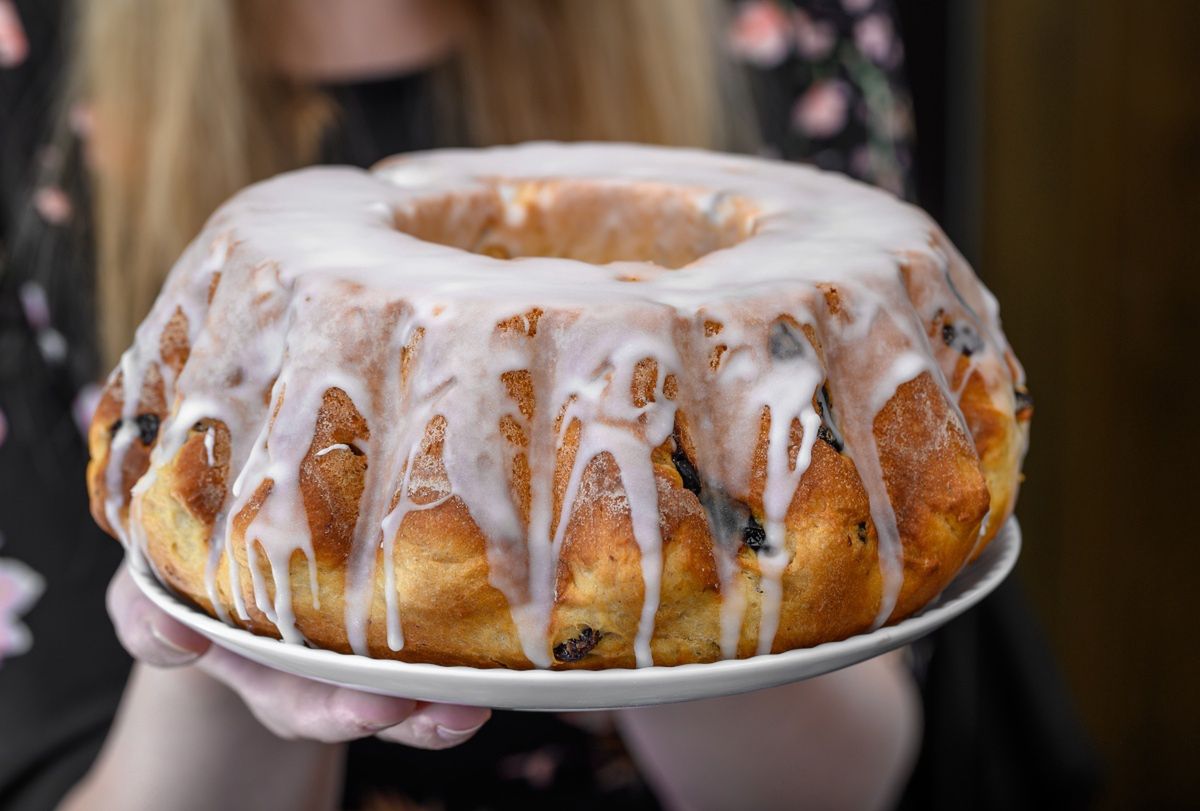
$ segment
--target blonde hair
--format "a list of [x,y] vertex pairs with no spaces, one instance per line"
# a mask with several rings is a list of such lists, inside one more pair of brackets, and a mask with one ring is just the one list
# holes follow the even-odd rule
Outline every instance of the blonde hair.
[[[111,362],[123,351],[179,252],[220,202],[248,183],[313,161],[333,110],[319,91],[274,75],[255,59],[265,31],[237,0],[106,0],[80,4],[79,40],[71,96],[86,103],[94,123],[90,139],[101,355]],[[745,117],[725,114],[733,75],[725,70],[717,34],[720,10],[717,0],[545,0],[462,0],[465,26],[445,73],[468,139],[479,146],[532,139],[621,140],[725,148],[746,144]]]

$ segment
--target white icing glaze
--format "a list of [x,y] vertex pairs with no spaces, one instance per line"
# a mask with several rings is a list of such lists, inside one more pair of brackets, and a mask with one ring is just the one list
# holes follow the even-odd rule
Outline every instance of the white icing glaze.
[[[247,607],[237,565],[226,565],[235,612],[244,622],[255,607],[290,641],[297,642],[289,566],[297,551],[307,560],[312,606],[320,606],[314,552],[299,485],[301,462],[351,445],[313,445],[316,418],[328,389],[344,391],[370,428],[354,445],[370,459],[347,569],[345,624],[351,648],[365,654],[378,551],[382,550],[388,645],[397,651],[405,644],[393,562],[406,516],[456,498],[486,536],[491,583],[507,597],[525,655],[538,667],[552,664],[547,632],[558,560],[588,463],[607,453],[619,470],[623,492],[613,508],[628,514],[642,561],[644,597],[634,648],[638,666],[649,666],[662,569],[659,491],[649,453],[672,437],[677,409],[689,414],[722,593],[721,652],[734,657],[745,610],[738,553],[747,516],[730,505],[747,501],[763,410],[770,414],[761,518],[765,544],[758,554],[763,600],[756,651],[769,653],[778,627],[783,574],[795,552],[785,522],[823,421],[812,403],[827,379],[834,400],[832,418],[868,494],[885,588],[875,625],[891,615],[901,584],[902,543],[873,434],[874,419],[903,383],[929,371],[964,429],[956,404],[968,375],[951,392],[942,371],[960,354],[929,340],[924,328],[935,309],[969,321],[981,344],[969,362],[995,396],[1012,398],[1012,376],[1021,374],[1000,332],[995,301],[924,213],[874,189],[807,168],[712,153],[631,146],[538,144],[478,151],[444,150],[387,162],[371,174],[344,168],[309,169],[257,184],[224,205],[181,259],[119,368],[123,418],[113,437],[106,473],[105,517],[127,546],[137,548],[138,502],[201,418],[228,427],[231,488],[213,529],[204,585],[223,620],[217,572],[231,552],[236,517],[265,485],[270,491],[245,529],[253,604]],[[541,179],[679,190],[679,198],[719,229],[747,201],[746,240],[707,254],[677,270],[626,260],[602,264],[535,256],[503,260],[421,240],[396,229],[397,217],[411,217],[423,201],[452,195],[444,216],[453,224],[471,215],[472,195],[496,193],[507,226],[524,224],[531,205],[554,206],[556,187],[550,182],[523,196],[520,182]],[[168,412],[125,522],[121,473],[152,368],[162,380]],[[416,460],[434,419],[444,420],[442,459],[451,491],[417,504]],[[510,495],[515,448],[504,439],[497,417],[507,414],[525,430],[531,489],[527,522]],[[186,316],[191,354],[177,379],[158,353],[162,329],[177,311]],[[558,449],[574,421],[580,424],[578,448],[556,525],[551,487]],[[504,373],[528,371],[537,405],[522,414],[500,381]],[[646,358],[658,365],[654,398],[638,407],[629,396],[637,365]],[[922,283],[922,300],[910,300],[900,268],[913,263],[936,268],[946,283]],[[544,311],[535,338],[496,326],[533,308]],[[419,330],[421,341],[405,381],[397,359]],[[842,312],[831,315],[817,286],[836,284]],[[217,466],[215,428],[203,435],[207,463]],[[788,450],[794,421],[802,438],[793,464]],[[611,215],[594,226],[601,235],[623,226]],[[259,566],[259,546],[273,580],[273,600]],[[667,375],[679,381],[676,398],[664,396]],[[726,348],[713,369],[709,361],[718,345]],[[820,352],[800,329],[819,336]]]
[[209,467],[215,467],[214,449],[215,437],[215,428],[210,426],[205,430],[204,445],[206,456],[206,460]]

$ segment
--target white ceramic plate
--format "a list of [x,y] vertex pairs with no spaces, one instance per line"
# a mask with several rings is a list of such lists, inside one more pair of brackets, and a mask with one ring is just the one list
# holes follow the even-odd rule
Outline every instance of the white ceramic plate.
[[257,662],[309,678],[382,694],[398,695],[420,700],[524,710],[573,711],[660,704],[747,692],[802,680],[852,665],[914,641],[967,610],[996,588],[1013,569],[1021,547],[1020,528],[1012,518],[977,561],[964,569],[937,600],[920,613],[896,625],[840,641],[788,652],[703,664],[595,671],[568,671],[485,669],[407,663],[343,654],[286,643],[226,625],[183,603],[144,571],[133,570],[134,580],[151,600],[170,615],[224,647]]

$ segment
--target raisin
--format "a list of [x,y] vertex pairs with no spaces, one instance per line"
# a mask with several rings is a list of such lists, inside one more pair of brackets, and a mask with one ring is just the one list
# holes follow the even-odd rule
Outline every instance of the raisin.
[[136,421],[139,437],[142,443],[147,446],[153,444],[157,436],[160,422],[160,418],[156,414],[148,413],[137,415]]
[[1015,407],[1015,413],[1018,418],[1026,419],[1033,414],[1034,402],[1032,396],[1025,388],[1014,389]]
[[833,421],[831,398],[826,381],[817,392],[816,409],[822,421],[818,429],[817,438],[827,443],[834,448],[837,452],[841,453],[844,447],[844,441]]
[[[149,446],[155,441],[159,429],[160,419],[157,415],[150,413],[138,415],[135,419],[139,438],[144,445]],[[110,441],[114,439],[125,421],[119,418],[108,427]]]
[[687,455],[677,435],[675,441],[675,447],[671,454],[671,460],[681,478],[684,487],[698,496],[701,494],[701,481],[698,470]]
[[859,541],[865,544],[868,540],[868,530],[867,523],[864,521],[858,523],[856,528]]
[[827,416],[831,410],[831,405],[832,399],[828,389],[828,381],[824,381],[817,393],[816,398],[816,411],[823,419]]
[[704,509],[714,542],[734,544],[741,542],[742,529],[746,524],[750,511],[747,505],[731,497],[718,486],[709,485],[700,498],[701,504]]
[[555,659],[561,662],[573,662],[578,661],[592,651],[599,642],[602,636],[600,632],[594,631],[590,626],[584,626],[577,636],[555,646],[553,650]]
[[765,531],[761,525],[753,515],[749,515],[749,522],[743,530],[743,542],[751,549],[757,552],[766,547],[766,538]]
[[819,439],[823,440],[834,448],[839,454],[843,449],[844,445],[837,435],[824,423],[819,426],[817,435]]
[[781,318],[774,322],[769,335],[769,351],[771,356],[778,360],[787,360],[804,356],[804,346],[802,337],[786,319]]
[[960,323],[956,325],[950,322],[945,322],[942,327],[942,339],[945,344],[957,350],[964,356],[969,357],[984,348],[982,339],[973,327],[968,323]]

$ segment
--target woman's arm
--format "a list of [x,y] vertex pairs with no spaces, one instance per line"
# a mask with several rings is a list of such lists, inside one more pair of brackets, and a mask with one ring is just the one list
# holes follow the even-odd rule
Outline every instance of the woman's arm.
[[766,809],[795,807],[866,809],[891,807],[903,789],[920,745],[920,697],[899,651],[835,673],[765,691],[717,699],[620,711],[615,716],[622,735],[646,777],[668,808],[682,810],[745,808]]
[[64,801],[63,811],[118,808],[133,809],[290,808],[298,811],[334,808],[340,794],[343,745],[306,741],[285,741],[275,736],[254,719],[234,692],[194,666],[171,672],[137,665],[129,683],[116,722],[93,769]]

